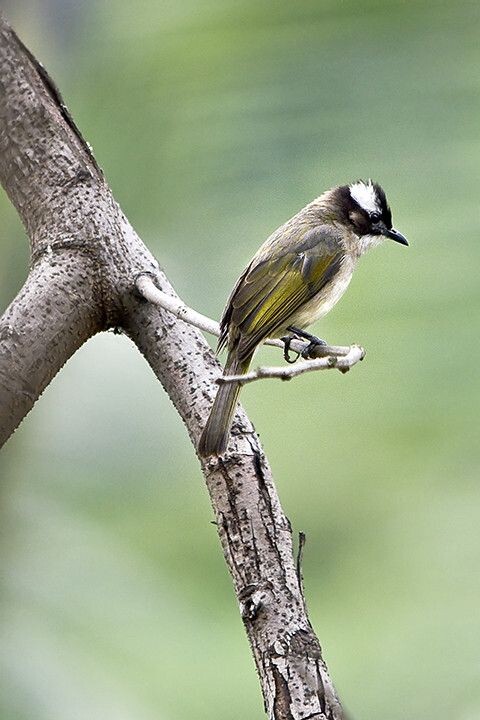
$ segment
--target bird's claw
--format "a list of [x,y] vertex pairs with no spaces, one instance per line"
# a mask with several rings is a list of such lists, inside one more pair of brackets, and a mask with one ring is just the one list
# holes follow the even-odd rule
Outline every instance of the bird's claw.
[[[326,341],[315,336],[301,329],[294,326],[290,326],[286,329],[292,333],[292,337],[289,336],[290,343],[294,336],[303,340],[307,340],[309,344],[307,346],[297,357],[295,360],[300,356],[306,359],[312,358],[312,353],[315,347],[327,345]],[[284,358],[287,359],[286,354],[288,352],[289,346],[284,350]],[[282,339],[285,344],[285,338]],[[287,360],[287,362],[293,362],[288,360]]]
[[290,349],[291,343],[294,338],[291,336],[286,336],[281,338],[281,339],[284,344],[284,353],[283,351],[284,358],[287,363],[291,364],[295,363],[298,359],[302,353],[295,352],[295,357],[292,358],[290,354]]
[[314,348],[320,346],[326,346],[327,344],[325,340],[312,336],[307,346],[301,353],[302,358],[307,359],[311,358]]

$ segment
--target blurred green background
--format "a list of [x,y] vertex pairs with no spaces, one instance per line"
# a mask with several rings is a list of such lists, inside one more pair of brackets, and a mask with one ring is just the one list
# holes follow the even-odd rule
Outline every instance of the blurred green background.
[[[345,377],[335,373],[303,377],[289,384],[266,382],[247,387],[242,396],[271,461],[283,504],[296,532],[306,531],[305,584],[310,613],[340,695],[354,720],[480,719],[480,648],[479,317],[480,7],[478,2],[313,1],[209,0],[79,2],[75,1],[1,2],[22,38],[52,73],[130,220],[162,263],[179,294],[197,310],[218,318],[235,278],[267,235],[308,201],[332,185],[371,176],[385,186],[396,225],[412,242],[408,250],[389,242],[363,259],[345,298],[316,330],[333,343],[359,342],[369,350],[365,362]],[[6,720],[208,720],[264,717],[257,680],[216,534],[203,479],[181,423],[145,362],[126,338],[107,333],[92,340],[67,364],[1,453],[1,719]],[[0,305],[5,308],[22,285],[28,262],[27,240],[15,212],[3,194],[0,200]],[[279,362],[279,355],[263,349],[258,361]]]

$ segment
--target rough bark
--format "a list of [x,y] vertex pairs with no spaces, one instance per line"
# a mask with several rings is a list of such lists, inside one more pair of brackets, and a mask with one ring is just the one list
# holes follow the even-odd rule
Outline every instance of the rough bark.
[[52,254],[41,258],[32,269],[25,284],[16,298],[0,319],[0,446],[5,442],[64,363],[99,327],[100,314],[93,299],[91,282],[94,272],[89,258],[84,258],[83,266],[79,268],[77,260],[67,254],[56,254]]
[[[32,266],[25,286],[0,321],[0,413],[1,442],[6,440],[68,357],[92,334],[112,326],[122,327],[134,341],[165,388],[185,424],[195,448],[215,394],[219,365],[197,329],[144,301],[135,290],[135,279],[139,272],[150,272],[161,290],[174,295],[172,287],[115,202],[99,168],[49,77],[3,20],[0,25],[0,179],[25,224],[31,242]],[[201,464],[216,516],[219,534],[258,671],[268,716],[277,720],[341,720],[342,712],[322,658],[320,646],[308,620],[302,589],[293,558],[291,527],[282,511],[269,466],[250,423],[241,408],[237,414],[228,453],[221,459]]]

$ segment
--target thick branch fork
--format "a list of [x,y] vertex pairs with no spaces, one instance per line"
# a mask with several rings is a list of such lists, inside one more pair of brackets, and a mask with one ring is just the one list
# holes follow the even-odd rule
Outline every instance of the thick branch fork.
[[[366,353],[362,347],[357,345],[345,346],[333,346],[320,344],[315,346],[308,352],[311,359],[288,366],[274,367],[261,367],[242,375],[223,376],[217,379],[218,384],[237,382],[242,385],[266,378],[276,378],[286,381],[305,373],[320,370],[336,369],[344,373],[364,358]],[[176,317],[201,330],[218,337],[220,333],[219,324],[215,321],[189,307],[178,297],[169,295],[157,288],[151,273],[141,273],[136,279],[136,287],[140,294],[148,301],[170,312]],[[309,348],[309,343],[295,338],[290,344],[290,349],[301,355]],[[284,343],[277,339],[267,339],[264,344],[284,349]]]
[[[220,366],[198,328],[217,334],[219,325],[184,306],[154,258],[125,218],[51,79],[0,16],[0,180],[25,225],[31,244],[31,269],[24,286],[0,320],[0,444],[9,437],[62,365],[91,335],[118,326],[134,341],[168,394],[185,425],[195,449],[216,393]],[[268,462],[245,411],[238,407],[228,451],[221,459],[201,461],[222,548],[232,579],[260,679],[266,712],[271,720],[342,720],[343,714],[307,614],[303,591],[293,556],[292,527],[282,509]],[[352,361],[352,348],[328,348],[338,363]],[[292,349],[301,351],[304,344],[292,345]]]

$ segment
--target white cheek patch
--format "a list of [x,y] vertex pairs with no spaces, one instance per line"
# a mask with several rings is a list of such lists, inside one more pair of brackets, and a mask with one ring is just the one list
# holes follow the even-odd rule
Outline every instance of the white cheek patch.
[[369,250],[381,244],[385,240],[384,236],[380,235],[363,235],[358,240],[358,247],[361,255]]
[[380,204],[374,187],[370,179],[367,184],[361,181],[355,183],[349,186],[351,196],[358,204],[361,208],[370,213],[377,212],[381,212]]

